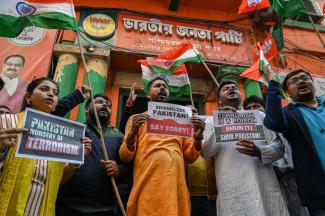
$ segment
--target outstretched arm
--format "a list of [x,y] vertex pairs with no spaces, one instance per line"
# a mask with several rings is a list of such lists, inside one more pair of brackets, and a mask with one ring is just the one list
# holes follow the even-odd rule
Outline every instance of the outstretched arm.
[[62,117],[64,116],[71,110],[78,105],[82,103],[88,98],[88,94],[90,91],[89,87],[88,87],[84,85],[78,89],[74,90],[73,92],[59,100],[59,102],[55,110],[52,114],[58,116]]
[[287,132],[289,128],[288,123],[283,111],[281,101],[281,88],[280,83],[274,80],[268,68],[265,68],[265,73],[267,74],[269,81],[270,79],[269,85],[267,89],[266,96],[266,107],[265,112],[266,116],[264,119],[264,125],[271,130],[272,130],[279,133],[285,133]]

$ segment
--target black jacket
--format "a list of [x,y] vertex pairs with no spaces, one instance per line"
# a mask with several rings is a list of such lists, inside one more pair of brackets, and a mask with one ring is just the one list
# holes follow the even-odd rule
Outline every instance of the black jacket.
[[[75,174],[66,184],[61,187],[58,197],[57,204],[57,209],[66,208],[73,209],[83,213],[98,213],[113,210],[115,206],[115,201],[114,192],[109,178],[106,174],[100,160],[104,160],[104,154],[101,146],[99,133],[92,123],[87,124],[86,135],[88,137],[93,141],[92,148],[90,155],[85,156],[85,163],[77,170]],[[103,132],[105,143],[110,160],[114,160],[118,164],[120,171],[119,177],[116,179],[118,184],[118,180],[127,176],[129,172],[129,167],[122,164],[119,157],[119,149],[124,136],[120,131],[110,126],[103,128]]]
[[51,114],[62,117],[66,115],[69,111],[81,103],[85,102],[84,101],[84,99],[80,91],[78,90],[74,90],[73,92],[59,100],[58,104],[56,107],[55,111],[51,113]]
[[297,176],[296,179],[298,188],[298,192],[303,205],[308,207],[323,208],[325,207],[325,174],[322,169],[320,161],[315,148],[314,144],[303,116],[298,107],[291,103],[282,110],[281,103],[280,84],[275,81],[270,81],[266,95],[266,116],[264,120],[265,126],[272,130],[283,134],[288,141],[292,148],[293,161]]

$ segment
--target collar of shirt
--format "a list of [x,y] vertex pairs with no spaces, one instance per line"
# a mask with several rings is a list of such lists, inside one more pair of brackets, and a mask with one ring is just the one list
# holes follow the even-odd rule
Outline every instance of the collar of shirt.
[[[323,105],[325,105],[325,96],[316,96],[316,101],[317,99],[318,106]],[[291,102],[294,106],[298,107],[300,106],[309,107],[299,102],[295,102],[293,101]],[[315,108],[311,107],[309,108],[313,109]]]
[[4,76],[1,76],[2,80],[5,82],[5,86],[4,87],[7,91],[10,96],[12,96],[15,92],[18,86],[19,77],[16,77],[12,79],[10,79]]

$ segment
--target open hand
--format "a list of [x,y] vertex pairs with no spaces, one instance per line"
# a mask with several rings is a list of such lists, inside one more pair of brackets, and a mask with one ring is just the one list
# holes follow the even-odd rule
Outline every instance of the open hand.
[[136,83],[133,83],[133,85],[131,87],[129,96],[126,102],[126,106],[128,107],[132,107],[135,100],[136,100],[137,96],[135,93],[135,87]]
[[236,143],[236,150],[241,153],[244,154],[254,157],[261,157],[261,153],[259,149],[254,143],[253,141],[245,139],[242,139]]

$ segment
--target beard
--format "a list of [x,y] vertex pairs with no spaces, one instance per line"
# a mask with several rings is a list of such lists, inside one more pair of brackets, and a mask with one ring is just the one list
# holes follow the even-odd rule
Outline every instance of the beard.
[[228,98],[227,103],[225,103],[235,108],[242,106],[241,105],[241,98]]
[[314,99],[315,95],[314,92],[310,91],[310,92],[302,94],[297,94],[296,101],[301,102],[309,101]]
[[[241,96],[238,92],[235,92],[231,94],[228,94],[226,99],[225,103],[222,104],[226,105],[231,106],[236,108],[241,106],[241,101],[242,103]],[[233,94],[235,94],[235,96],[230,96]]]
[[[109,122],[110,116],[110,114],[107,110],[106,114],[100,113],[103,112],[99,109],[97,109],[97,112],[99,120],[101,124],[102,125],[106,124]],[[91,117],[94,122],[96,122],[95,114],[93,110],[91,110]]]
[[156,99],[157,102],[168,102],[168,96],[166,91],[164,90],[159,90],[161,91],[157,94]]
[[304,84],[303,84],[299,86],[296,93],[295,100],[298,101],[303,102],[313,100],[315,97],[315,90],[312,86]]

